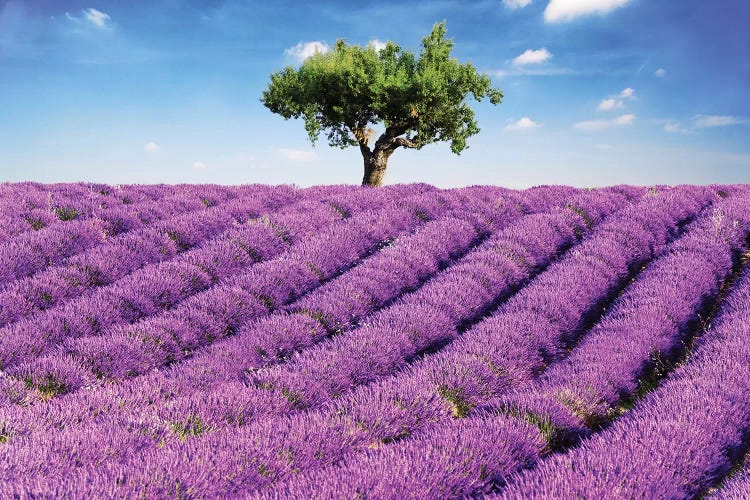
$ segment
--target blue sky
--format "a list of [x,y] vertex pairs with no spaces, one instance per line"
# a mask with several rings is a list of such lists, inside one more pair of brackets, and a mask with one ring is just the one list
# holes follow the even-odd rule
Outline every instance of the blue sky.
[[482,132],[468,140],[469,148],[457,157],[446,144],[429,145],[420,151],[398,150],[391,158],[385,183],[421,181],[441,186],[496,184],[514,187],[561,183],[587,187],[613,184],[750,183],[750,38],[747,34],[750,6],[747,0],[527,0],[397,2],[185,0],[124,1],[0,0],[0,181],[97,181],[113,183],[189,182],[330,184],[360,182],[363,164],[358,149],[330,148],[323,139],[313,149],[300,121],[285,121],[258,102],[272,72],[296,64],[316,47],[324,51],[339,38],[361,45],[391,40],[414,53],[435,22],[447,21],[448,37],[455,41],[454,56],[486,72],[505,95],[503,103],[494,107],[487,101],[473,104]]

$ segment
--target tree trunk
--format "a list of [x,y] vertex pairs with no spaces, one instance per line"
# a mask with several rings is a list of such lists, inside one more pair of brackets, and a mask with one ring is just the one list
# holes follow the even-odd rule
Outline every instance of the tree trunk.
[[376,151],[364,158],[364,175],[362,183],[363,186],[381,186],[386,171],[388,159],[392,151]]

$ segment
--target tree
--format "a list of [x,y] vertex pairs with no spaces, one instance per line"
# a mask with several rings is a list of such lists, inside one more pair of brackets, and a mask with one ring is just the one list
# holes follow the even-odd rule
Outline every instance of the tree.
[[[389,158],[398,147],[419,149],[433,142],[450,141],[451,152],[458,154],[466,148],[466,138],[480,132],[473,111],[465,101],[469,93],[479,102],[486,96],[495,105],[501,103],[502,91],[492,88],[488,75],[478,73],[471,63],[461,64],[450,56],[454,41],[445,38],[445,21],[434,26],[430,34],[423,39],[419,58],[390,41],[379,51],[372,46],[347,45],[344,40],[338,39],[332,51],[325,53],[318,52],[304,61],[297,70],[289,66],[271,76],[271,81],[261,100],[265,106],[285,119],[302,117],[313,146],[322,130],[326,132],[330,146],[344,148],[358,145],[364,160],[363,185],[381,186]],[[370,142],[377,133],[369,126],[381,123],[385,129],[370,148]]]

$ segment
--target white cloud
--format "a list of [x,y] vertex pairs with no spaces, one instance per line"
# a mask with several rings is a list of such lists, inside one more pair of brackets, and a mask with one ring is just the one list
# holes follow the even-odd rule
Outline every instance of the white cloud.
[[696,115],[694,118],[694,127],[700,129],[704,128],[721,127],[727,126],[747,124],[748,120],[739,117],[716,115]]
[[282,148],[278,151],[289,160],[294,161],[302,162],[306,162],[314,160],[317,156],[314,151],[309,151],[289,149]]
[[293,47],[284,50],[286,54],[295,58],[301,63],[302,62],[316,53],[326,53],[331,49],[325,42],[317,41],[305,42],[307,43],[300,42]]
[[595,14],[606,14],[616,9],[626,6],[631,0],[550,0],[544,12],[544,20],[549,23],[570,21],[578,17]]
[[202,170],[206,168],[206,166],[203,162],[199,161],[197,161],[193,163],[192,168],[198,170]]
[[675,121],[667,121],[664,126],[664,130],[671,133],[686,134],[693,134],[702,129],[750,124],[750,120],[741,117],[721,115],[695,115],[692,119],[686,126],[679,122]]
[[111,18],[109,15],[94,8],[87,8],[81,10],[80,16],[75,16],[65,11],[65,17],[78,25],[90,24],[100,29],[107,29],[112,27]]
[[624,103],[621,100],[612,98],[608,98],[601,101],[597,108],[600,111],[608,111],[616,109],[620,109],[624,107]]
[[664,125],[664,130],[671,133],[689,134],[691,131],[683,127],[680,123],[676,122],[669,122]]
[[635,119],[635,115],[633,114],[627,114],[619,117],[614,120],[614,124],[617,125],[628,125],[632,124]]
[[663,78],[666,74],[666,70],[663,68],[658,68],[654,73],[655,76],[661,78]]
[[635,119],[635,114],[625,114],[611,120],[595,120],[579,122],[574,125],[576,129],[587,131],[597,131],[617,127],[631,125]]
[[543,49],[533,50],[530,49],[513,59],[513,65],[518,66],[522,66],[532,64],[539,64],[544,62],[550,59],[553,55],[545,48],[541,48]]
[[635,89],[628,87],[620,92],[617,96],[607,98],[602,100],[596,108],[600,111],[611,111],[617,109],[621,109],[625,107],[624,100],[631,99],[635,99]]
[[503,0],[504,6],[509,9],[514,10],[525,7],[532,3],[532,0]]
[[148,152],[157,152],[160,150],[160,146],[156,143],[152,141],[153,142],[149,142],[144,146],[144,150]]
[[368,42],[368,46],[372,46],[376,51],[377,52],[386,48],[386,43],[381,41],[377,39],[374,39]]
[[88,8],[83,10],[83,15],[86,20],[100,28],[106,27],[111,19],[109,15],[94,8]]
[[503,130],[509,131],[513,131],[528,130],[540,127],[542,126],[542,124],[534,121],[528,117],[522,117],[521,119],[506,126]]

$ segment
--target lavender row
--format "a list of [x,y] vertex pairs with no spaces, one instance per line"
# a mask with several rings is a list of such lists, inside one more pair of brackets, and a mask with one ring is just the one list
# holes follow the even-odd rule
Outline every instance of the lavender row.
[[[151,367],[161,354],[163,363],[172,362],[198,347],[199,330],[206,328],[204,322],[183,324],[197,308],[203,310],[206,306],[195,302],[210,303],[212,298],[218,300],[217,304],[223,304],[228,301],[221,297],[221,293],[235,294],[238,286],[256,294],[251,304],[262,304],[265,308],[243,311],[247,316],[262,315],[277,304],[282,304],[334,273],[343,265],[391,233],[414,227],[422,221],[410,214],[414,212],[424,215],[428,210],[436,215],[445,211],[446,196],[435,198],[432,194],[423,200],[415,199],[422,207],[414,207],[413,201],[407,201],[404,205],[412,207],[389,214],[387,209],[383,214],[365,214],[337,230],[322,234],[308,245],[302,244],[290,256],[277,262],[269,262],[254,269],[248,274],[234,277],[225,287],[212,290],[209,298],[199,296],[164,317],[157,317],[147,323],[141,323],[99,338],[68,342],[66,348],[69,354],[76,354],[89,362],[102,377],[120,377],[127,373],[132,375],[146,371],[144,366],[138,367],[138,361],[146,362],[146,353]],[[109,359],[123,359],[123,356],[96,356],[81,347],[91,347],[92,343],[106,352],[122,349],[134,355],[129,369],[104,369],[102,363]],[[153,346],[149,344],[141,346],[148,351],[137,355],[138,345],[133,345],[133,339],[150,338],[152,343],[161,338],[166,344]],[[66,366],[59,358],[59,351],[41,360],[35,360],[33,364],[43,367],[51,362],[59,367]],[[230,322],[222,326],[215,322],[210,330],[217,330],[216,338],[238,328],[236,324]],[[341,255],[327,251],[334,250],[329,242],[335,238],[341,248]],[[168,351],[169,347],[176,347],[174,342],[177,337],[185,339],[179,350]],[[277,286],[283,284],[284,274],[290,275],[285,279],[302,280],[289,286]],[[308,222],[313,220],[309,206],[304,206],[304,217]],[[183,326],[176,338],[174,328],[168,328],[174,322]],[[486,216],[501,215],[499,208]],[[466,199],[456,200],[458,206],[466,204]],[[217,314],[221,313],[214,307],[209,313]],[[314,226],[319,227],[324,221],[320,220]],[[345,284],[348,278],[342,276],[341,281]],[[192,336],[192,343],[186,344]],[[68,359],[68,365],[75,363]]]
[[37,200],[39,205],[45,205],[48,197],[73,196],[84,196],[93,191],[102,195],[109,196],[122,202],[124,197],[130,202],[136,203],[152,199],[156,199],[173,194],[179,189],[190,188],[196,185],[184,185],[178,186],[163,184],[133,185],[112,185],[97,183],[43,183],[26,181],[17,183],[9,182],[0,183],[0,201],[5,202],[20,199],[30,203]]
[[[254,275],[251,274],[243,278],[247,286],[255,282],[257,286],[254,291],[258,293],[271,292],[279,297],[296,295],[305,287],[312,287],[320,279],[312,276],[306,264],[317,252],[320,268],[328,268],[322,265],[328,254],[337,254],[336,249],[329,249],[331,243],[338,242],[342,245],[350,239],[362,234],[362,226],[370,226],[371,231],[380,231],[383,227],[373,226],[372,221],[361,220],[359,225],[340,226],[338,233],[323,234],[317,241],[312,241],[293,256],[280,262],[278,266],[269,266]],[[129,405],[121,392],[119,396],[106,391],[120,391],[118,386],[110,386],[100,391],[82,393],[76,402],[64,397],[53,409],[47,405],[35,406],[33,414],[20,414],[13,410],[6,416],[11,420],[16,420],[14,432],[27,433],[34,427],[46,428],[50,426],[55,427],[59,424],[69,426],[81,421],[89,419],[99,413],[110,413],[119,406],[118,401]],[[414,200],[405,204],[412,209],[390,217],[411,217],[414,211],[424,214],[440,210],[445,211],[445,194],[438,197],[425,198],[421,200],[421,207],[415,206]],[[67,438],[80,439],[84,435],[77,432],[76,437],[51,431],[43,440],[53,439],[63,448],[68,449],[70,445],[65,443]],[[107,429],[121,429],[124,435],[113,436],[108,430],[104,435],[126,441],[135,437],[129,434],[128,427],[112,427],[107,423]],[[27,462],[22,458],[8,463],[7,473],[12,476],[13,471]],[[41,464],[34,459],[35,466],[42,467],[48,470],[60,462],[53,457]],[[22,439],[13,449],[17,451],[16,458],[22,457],[28,449]],[[140,392],[129,396],[138,398],[151,397]],[[293,283],[301,278],[306,279],[307,283]],[[99,408],[92,415],[91,404]],[[342,256],[352,255],[350,252],[342,252]],[[159,393],[159,387],[150,389]],[[295,277],[294,269],[300,270]],[[338,235],[346,238],[333,238]],[[40,437],[34,436],[32,442]]]
[[[141,222],[136,215],[140,205],[131,205],[100,210],[95,217],[79,217],[76,209],[69,209],[60,215],[66,223],[53,224],[33,232],[25,232],[0,244],[0,289],[15,280],[36,273],[50,265],[58,264],[68,257],[102,243],[108,237],[116,235],[138,226]],[[147,202],[143,205],[161,204],[164,200],[156,202]]]
[[[419,354],[449,343],[458,336],[459,326],[480,318],[494,304],[503,299],[551,261],[560,250],[572,244],[585,226],[583,219],[567,210],[558,213],[530,216],[494,236],[474,252],[389,308],[378,312],[368,324],[346,335],[340,335],[306,352],[297,355],[285,365],[251,373],[246,382],[263,391],[270,391],[281,404],[273,402],[273,407],[284,408],[284,399],[288,401],[295,410],[317,408],[355,387],[388,375],[404,367]],[[316,297],[295,307],[316,313],[319,319],[331,329],[337,329],[348,310],[345,296],[335,296],[327,304]],[[277,346],[265,344],[262,338],[247,336],[244,360],[259,349],[263,352]],[[287,328],[285,332],[292,340],[305,337],[302,329]],[[615,208],[621,200],[605,200]],[[263,415],[262,409],[255,406],[254,411]],[[251,369],[260,365],[256,360]],[[420,328],[419,322],[428,323]]]
[[[699,342],[688,361],[674,372],[665,382],[607,429],[585,441],[570,453],[545,460],[533,471],[518,476],[504,493],[506,497],[545,497],[553,493],[563,496],[587,495],[593,497],[613,494],[612,485],[618,485],[617,494],[625,497],[676,498],[694,497],[703,493],[725,475],[745,451],[750,430],[750,315],[750,273],[747,268],[714,324]],[[739,226],[731,232],[749,232],[746,199],[739,213],[727,214],[726,226],[739,219]],[[694,262],[682,264],[698,269],[711,259],[705,250],[695,254]],[[655,350],[664,349],[664,341],[657,340]],[[710,240],[707,246],[716,248],[717,244]],[[627,397],[629,387],[622,389]],[[676,274],[682,279],[685,272]]]
[[185,208],[193,210],[225,201],[235,196],[230,190],[216,190],[212,195],[203,194],[197,199],[186,199],[182,196],[160,200],[156,202],[147,202],[142,205],[130,205],[118,208],[101,210],[94,217],[83,220],[74,220],[68,223],[54,225],[32,233],[27,233],[0,244],[0,290],[17,279],[29,276],[42,270],[49,266],[62,263],[65,259],[102,243],[108,238],[143,226],[143,219],[149,221],[160,215],[167,216]]
[[[378,271],[378,282],[364,283],[353,273],[335,287],[312,294],[286,308],[291,314],[277,315],[244,328],[237,337],[219,345],[207,356],[176,374],[179,378],[193,373],[183,384],[200,383],[201,393],[177,399],[160,410],[160,417],[173,422],[183,422],[188,414],[214,428],[226,423],[227,414],[200,403],[203,396],[234,392],[246,372],[252,372],[250,383],[259,389],[244,390],[241,396],[257,402],[244,417],[245,423],[254,416],[265,414],[263,404],[287,412],[316,407],[356,386],[395,371],[418,354],[453,339],[460,324],[481,315],[492,303],[503,298],[551,260],[560,250],[576,240],[576,232],[583,231],[584,223],[580,215],[564,210],[548,214],[528,216],[495,235],[413,292],[402,297],[392,305],[379,311],[362,326],[350,332],[355,323],[396,294],[388,291],[388,283],[403,273],[397,266],[386,275],[380,266],[392,260],[387,254],[362,268],[360,275],[372,279],[370,269]],[[406,245],[406,249],[394,248],[408,263],[427,253],[428,249]],[[425,246],[434,246],[434,236],[427,229],[413,239]],[[450,229],[439,226],[456,223],[450,220],[437,222],[432,229],[450,238]],[[598,204],[616,207],[623,200],[601,197]],[[289,362],[278,368],[257,370],[262,367],[284,361],[291,356]],[[372,351],[378,351],[380,365],[373,372]],[[527,258],[523,265],[507,254],[514,252]],[[336,334],[331,340],[309,349],[332,333]],[[434,269],[437,262],[427,264]],[[272,395],[261,394],[270,390]]]
[[[718,293],[722,281],[732,268],[732,255],[741,245],[749,227],[742,202],[723,203],[721,210],[712,210],[691,226],[686,235],[674,243],[616,300],[611,309],[562,363],[554,365],[536,382],[518,387],[516,393],[485,405],[466,421],[460,420],[422,434],[417,439],[353,457],[335,470],[327,469],[290,482],[282,493],[295,495],[316,487],[316,482],[324,481],[329,484],[322,491],[341,491],[345,495],[354,489],[367,494],[387,487],[396,489],[410,486],[415,497],[429,497],[437,484],[443,493],[460,496],[485,492],[506,478],[511,471],[533,465],[539,458],[561,446],[567,446],[584,433],[598,428],[614,407],[636,389],[630,386],[648,366],[650,354],[666,362],[709,299]],[[434,468],[439,464],[465,458],[465,448],[472,450],[474,458],[459,471]],[[525,455],[494,463],[490,458],[511,446],[523,449]],[[530,424],[538,429],[519,443],[517,433],[526,430]],[[418,464],[427,471],[419,478],[407,471]],[[494,429],[499,424],[502,431],[487,436],[478,429]],[[422,463],[421,454],[436,456],[435,462]],[[742,218],[742,224],[736,226],[732,215]],[[715,216],[730,215],[718,224]],[[597,412],[590,411],[593,401],[598,405]],[[511,496],[529,497],[525,491]],[[351,478],[330,481],[324,477]],[[405,479],[393,481],[400,474]],[[556,489],[546,490],[549,495]]]
[[[0,245],[14,251],[20,251],[17,247],[27,245],[31,242],[45,242],[44,234],[59,235],[62,230],[81,231],[80,226],[94,226],[107,235],[119,234],[128,230],[130,226],[149,223],[167,216],[181,209],[181,204],[187,203],[192,207],[199,201],[206,207],[235,196],[234,192],[244,192],[248,190],[215,186],[188,186],[181,189],[159,190],[150,197],[139,197],[133,202],[125,195],[120,198],[108,195],[98,200],[92,200],[88,195],[70,196],[77,204],[90,205],[87,210],[68,205],[57,205],[53,202],[51,193],[46,194],[50,197],[45,210],[53,214],[56,223],[47,225],[43,225],[37,221],[33,221],[34,232],[26,231]],[[13,219],[10,211],[5,211],[2,221],[6,222]],[[253,186],[251,189],[268,190],[267,186]],[[15,203],[22,205],[27,202],[23,200]],[[174,205],[173,211],[168,209]]]
[[[203,256],[209,264],[212,254],[235,249],[229,254],[242,264],[252,259],[252,252],[257,252],[257,257],[261,259],[265,251],[273,251],[273,243],[280,239],[273,229],[262,224],[249,223],[233,229],[235,222],[249,215],[245,203],[227,208],[218,208],[214,211],[184,216],[168,224],[179,231],[161,231],[154,229],[122,239],[104,249],[57,273],[61,280],[52,281],[53,287],[41,299],[58,305],[33,316],[7,325],[1,330],[0,349],[3,369],[28,357],[33,357],[64,338],[97,333],[110,325],[133,321],[149,312],[141,297],[158,298],[158,308],[168,307],[185,294],[207,287],[211,282],[211,276],[199,268],[201,260],[190,262],[194,256]],[[181,254],[178,260],[162,262],[201,241],[207,241],[228,230],[228,234],[209,247],[195,249]],[[245,245],[244,258],[236,251],[241,245]]]
[[[445,196],[429,196],[421,200],[410,200],[405,204],[412,208],[401,210],[387,210],[379,214],[353,218],[343,225],[339,225],[336,231],[327,231],[321,234],[319,238],[309,240],[300,246],[295,256],[280,262],[278,266],[269,266],[254,275],[260,285],[264,283],[281,288],[286,288],[290,294],[296,293],[294,289],[299,286],[313,287],[321,278],[309,269],[307,263],[312,262],[320,269],[329,269],[328,273],[335,273],[334,269],[328,268],[332,263],[330,255],[338,255],[342,265],[349,259],[355,259],[365,246],[370,246],[375,242],[395,236],[406,229],[421,223],[421,218],[413,216],[415,211],[423,214],[444,210]],[[224,287],[223,293],[231,298],[244,290],[240,288]],[[192,304],[193,307],[186,307],[184,311],[178,311],[186,314],[195,314],[197,304]],[[291,287],[278,287],[286,283],[278,280],[292,277]],[[217,306],[211,301],[205,301],[202,305],[203,310]],[[295,268],[300,271],[302,275],[294,276],[293,272]],[[248,310],[240,306],[237,311],[241,314]],[[301,283],[294,283],[295,278],[302,278]],[[420,203],[418,209],[414,210],[415,202]],[[246,293],[248,299],[253,299],[252,295]]]
[[0,213],[4,214],[0,222],[0,242],[21,234],[60,224],[75,219],[84,219],[93,217],[98,210],[110,208],[121,208],[125,205],[135,204],[150,201],[157,201],[171,194],[171,190],[163,189],[157,190],[149,189],[144,192],[136,186],[114,189],[106,185],[74,184],[47,185],[28,183],[3,184],[0,193]]
[[[554,246],[554,241],[564,245],[560,240],[565,240],[565,233],[570,238],[574,238],[575,229],[584,230],[581,219],[576,216],[558,218],[552,217],[536,221],[542,226],[536,230],[532,227],[523,224],[516,228],[516,232],[510,234],[509,242],[514,242],[516,248],[523,248],[517,240],[524,241],[531,247],[540,242],[540,235],[545,235],[552,240],[547,246]],[[236,425],[243,422],[252,412],[258,400],[249,400],[246,394],[236,390],[228,390],[219,392],[213,391],[207,395],[202,405],[203,409],[212,408],[220,412],[224,410],[229,418],[234,417]],[[161,477],[164,473],[166,478],[175,478],[180,476],[171,466],[164,470],[167,463],[177,457],[182,457],[183,447],[167,443],[163,449],[153,450],[149,453],[134,455],[131,460],[144,464],[148,464],[150,470],[149,474],[159,470],[154,477]],[[242,446],[247,448],[248,454],[252,449],[254,457],[259,451],[256,446],[246,439],[250,436],[243,430],[228,429],[230,430],[210,433],[202,439],[193,441],[206,442],[198,443],[189,441],[184,444],[190,447],[197,446],[203,455],[209,454],[216,442],[225,440],[229,433],[240,432]],[[193,413],[184,416],[181,420],[171,422],[170,427],[183,436],[201,433],[205,430],[203,420],[197,415]],[[331,431],[338,435],[337,440],[346,439],[351,436],[351,432],[340,434],[334,430],[335,424],[339,419],[331,419],[326,415],[322,417],[316,417],[314,413],[312,419],[327,421],[326,425],[319,428],[315,432],[326,432]],[[161,481],[156,485],[149,485],[147,481],[136,488],[145,487],[148,495],[165,493],[158,488],[170,487]],[[260,472],[265,475],[264,481],[268,481],[268,476],[279,474],[277,464],[263,462],[263,468]],[[223,488],[227,486],[218,476],[222,476],[229,470],[222,467],[216,470],[217,476],[206,480],[211,482],[217,487]],[[412,321],[413,325],[409,325],[417,329],[417,339],[422,338],[421,331],[431,328],[429,324]],[[485,254],[485,258],[490,258],[490,263],[498,263],[498,258],[491,258],[491,254],[498,255],[498,251],[508,250],[501,247],[489,251]],[[241,478],[252,482],[251,475],[253,471],[243,471]],[[283,425],[280,429],[294,433],[298,431],[287,425]],[[513,258],[508,256],[506,269],[512,269]],[[258,436],[261,442],[272,437],[267,433]],[[253,424],[253,428],[264,426],[265,419]],[[228,461],[227,465],[230,469],[236,464],[233,459]],[[95,434],[104,430],[100,428],[95,428],[90,431]],[[131,435],[128,441],[132,444],[137,437]],[[567,231],[556,225],[568,225]],[[311,428],[306,428],[300,432],[310,432]],[[295,446],[303,446],[303,443],[296,443]],[[134,484],[141,482],[133,478]],[[233,407],[235,415],[230,415]],[[600,218],[597,213],[593,219]],[[276,448],[274,444],[268,451]],[[188,473],[189,477],[194,477],[192,473]],[[482,277],[475,277],[480,282]],[[112,423],[105,427],[112,428]],[[160,439],[164,436],[157,434]],[[213,473],[206,472],[212,477]]]
[[[411,243],[415,240],[424,246],[428,237],[433,244],[438,236],[443,239],[437,248],[419,248],[420,252],[415,251],[405,263],[397,252],[405,247],[400,239],[391,246],[364,261],[352,270],[340,276],[292,303],[292,309],[300,309],[297,313],[287,314],[282,312],[267,318],[260,312],[254,316],[260,319],[237,326],[238,334],[229,342],[233,346],[238,346],[260,355],[262,350],[261,345],[246,346],[247,338],[254,339],[260,330],[270,334],[282,332],[291,336],[298,335],[310,343],[322,340],[325,336],[350,329],[354,321],[365,316],[407,288],[416,286],[431,272],[457,252],[464,251],[478,237],[477,230],[471,224],[449,216],[427,224],[424,231],[403,238]],[[147,357],[144,348],[130,340],[127,348],[133,359],[142,361],[128,365],[129,376],[139,375],[161,366],[181,360],[185,357],[177,345],[165,340],[156,350],[150,347]],[[359,295],[362,299],[357,310],[351,310],[334,324],[333,319],[314,306],[323,298],[355,299]],[[364,284],[363,279],[388,279],[379,267],[387,263],[392,269],[405,273],[391,277],[391,282],[382,287],[382,282],[371,281],[370,286],[379,287],[378,296],[366,294],[358,287]],[[274,360],[284,357],[283,349],[275,350],[281,340],[268,338],[266,347]],[[269,312],[287,302],[284,297],[274,298],[265,294],[264,299]],[[283,346],[290,353],[305,346],[293,344],[294,339],[289,339]],[[231,360],[241,374],[243,368],[238,357]],[[109,375],[120,379],[123,374],[121,370]],[[192,344],[189,348],[191,352],[201,346]],[[140,334],[152,335],[151,331]],[[183,371],[177,366],[177,372]]]
[[[718,500],[745,500],[750,497],[750,470],[743,468],[738,474],[731,477],[709,496],[707,498]],[[747,307],[750,307],[749,303]]]
[[[547,422],[556,429],[557,439],[575,441],[606,424],[647,384],[653,383],[684,354],[684,347],[691,342],[690,335],[710,317],[710,310],[733,265],[750,229],[750,216],[747,212],[748,197],[724,201],[691,225],[687,234],[670,246],[667,255],[657,260],[616,302],[600,324],[593,328],[565,360],[550,368],[535,384],[519,389],[519,393],[496,403],[501,409]],[[570,427],[570,421],[577,421],[577,425]]]
[[[285,186],[272,187],[259,185],[251,185],[232,188],[221,186],[199,186],[165,187],[156,191],[152,197],[141,200],[142,196],[133,201],[125,194],[120,194],[120,199],[109,194],[112,190],[100,190],[108,194],[104,200],[93,201],[84,195],[72,198],[77,201],[86,200],[86,204],[93,205],[87,212],[71,206],[55,207],[48,200],[49,208],[43,209],[53,215],[57,223],[52,225],[43,225],[37,221],[34,225],[37,232],[33,234],[22,234],[12,240],[0,243],[0,246],[7,247],[16,252],[21,252],[20,257],[24,257],[23,246],[35,242],[41,242],[41,247],[50,246],[49,239],[60,238],[63,231],[82,231],[90,226],[98,229],[104,237],[121,234],[127,231],[191,210],[213,206],[220,202],[235,198],[255,196],[259,196],[269,200],[286,196],[295,189]],[[11,211],[5,210],[0,224],[9,223],[13,218]],[[22,205],[30,202],[16,200],[16,204]]]
[[[214,324],[212,329],[213,333],[193,331],[203,325],[193,325],[193,329],[183,330],[176,336],[173,329],[165,329],[165,325],[174,324],[174,318],[195,312],[192,302],[183,306],[184,311],[176,312],[167,318],[157,318],[154,322],[138,325],[95,340],[84,340],[67,344],[64,356],[57,352],[47,360],[35,361],[25,369],[33,373],[39,370],[48,377],[48,367],[54,358],[55,367],[62,367],[66,362],[73,367],[82,362],[84,366],[91,366],[101,381],[116,378],[133,377],[165,365],[177,362],[204,345],[239,328],[248,329],[247,322],[251,319],[265,316],[277,306],[276,300],[284,301],[284,297],[256,294],[256,300],[249,302],[251,306],[242,312],[242,321]],[[477,228],[456,218],[431,224],[422,240],[428,237],[431,242],[437,236],[436,229],[445,239],[452,232],[456,235],[435,257],[438,263],[471,243],[478,235]],[[394,255],[393,251],[385,250],[386,259],[378,258],[381,254],[366,260],[364,264],[330,282],[312,295],[329,297],[332,290],[347,294],[353,292],[351,277],[363,274],[360,270],[371,268],[370,262],[377,264]],[[232,287],[223,290],[219,289],[211,292],[210,304],[216,314],[216,305],[228,302],[225,295]],[[351,245],[343,251],[345,258],[367,251],[368,242]],[[338,270],[339,262],[326,267],[315,265],[323,280]],[[118,357],[121,362],[118,366],[111,366],[101,361],[110,357]],[[257,287],[257,279],[249,283],[251,290]],[[368,244],[376,243],[381,236],[376,235]],[[226,312],[222,311],[220,318],[226,318]],[[26,371],[21,370],[25,377],[29,376]],[[366,225],[371,225],[370,221],[365,219]],[[448,227],[449,223],[459,227]],[[406,241],[415,239],[407,236]],[[78,381],[73,388],[80,386]],[[96,346],[92,352],[92,343]],[[361,232],[361,225],[356,232]]]
[[[28,280],[23,280],[0,295],[0,321],[4,324],[41,310],[48,309],[89,289],[109,284],[143,266],[167,260],[177,254],[205,241],[222,228],[231,228],[236,221],[246,220],[266,210],[275,210],[299,199],[299,194],[287,188],[273,188],[260,197],[252,196],[248,200],[240,199],[203,213],[183,215],[149,228],[111,240],[109,244],[92,250],[69,260],[67,266],[61,266]],[[367,206],[374,194],[350,189],[347,199],[352,203]],[[310,228],[314,227],[315,221],[297,217],[294,224]],[[390,200],[399,194],[385,189],[378,197],[383,198],[387,193]],[[267,224],[284,225],[284,220],[268,219]],[[336,206],[335,200],[329,200],[333,208],[341,212],[341,208]],[[289,233],[280,235],[288,240],[294,236]]]
[[[221,211],[214,216],[191,221],[182,235],[210,242],[205,246],[190,250],[169,261],[144,267],[107,286],[96,289],[84,296],[31,318],[14,323],[0,331],[0,361],[4,370],[23,362],[36,358],[66,339],[105,335],[116,325],[125,324],[156,314],[257,262],[279,255],[286,248],[285,240],[290,241],[314,234],[321,225],[329,224],[341,219],[349,209],[338,205],[345,204],[345,200],[337,204],[316,202],[305,202],[293,205],[272,219],[254,220],[232,229],[218,239],[210,241],[233,225],[234,219]],[[182,243],[186,249],[194,245],[195,241],[182,239]],[[387,198],[387,192],[374,201],[383,204]],[[240,203],[234,210],[244,213],[244,204]]]
[[0,327],[59,305],[92,289],[110,284],[132,272],[147,265],[167,260],[182,252],[206,241],[220,231],[228,229],[237,223],[246,221],[268,210],[274,210],[298,200],[300,195],[285,188],[283,199],[278,191],[261,192],[207,209],[200,198],[186,198],[165,204],[160,214],[180,213],[176,216],[146,227],[133,230],[114,238],[107,238],[104,242],[34,276],[13,282],[0,292]]
[[[387,304],[406,291],[415,288],[455,256],[466,251],[485,233],[495,227],[506,225],[519,215],[494,209],[462,203],[465,207],[453,212],[450,216],[427,223],[423,229],[412,235],[399,239],[390,247],[365,260],[355,268],[289,305],[275,315],[245,324],[233,338],[217,345],[206,353],[188,361],[186,366],[177,365],[167,373],[157,373],[148,383],[162,388],[173,386],[183,394],[189,390],[190,397],[199,389],[206,390],[208,386],[228,380],[239,380],[244,371],[283,361],[294,352],[306,349],[332,335],[339,335],[351,329],[369,314]],[[415,323],[403,317],[402,311],[409,301],[401,306],[393,306],[393,314],[385,315],[379,313],[376,320],[382,329],[387,324],[392,327],[400,322]],[[473,218],[481,209],[498,220],[491,221],[491,226],[481,220],[474,226],[458,217]],[[451,274],[454,278],[467,269],[463,268]],[[134,368],[135,373],[144,372],[144,368]],[[558,216],[549,218],[562,224]]]
[[[586,314],[617,290],[616,282],[624,282],[630,269],[637,268],[665,243],[678,225],[713,197],[708,193],[682,190],[645,199],[640,204],[625,209],[612,220],[606,222],[581,244],[573,248],[564,259],[553,265],[502,306],[497,313],[468,331],[444,351],[422,361],[396,378],[355,393],[332,407],[336,412],[345,415],[363,430],[349,450],[361,452],[345,461],[343,467],[356,469],[360,461],[377,462],[387,478],[392,476],[388,463],[361,453],[368,447],[378,447],[395,440],[401,443],[384,449],[383,453],[402,457],[392,462],[393,467],[402,467],[407,457],[415,458],[419,453],[409,436],[423,434],[440,422],[447,424],[454,419],[467,416],[479,405],[533,378],[558,356],[566,340],[575,337],[587,324]],[[280,486],[281,491],[302,491],[314,487],[310,477],[318,477],[319,473],[311,472]],[[363,471],[346,482],[346,475],[327,481],[329,485],[338,482],[347,492],[368,482]],[[633,222],[649,222],[649,231],[640,227],[634,232]],[[565,316],[559,314],[550,318],[553,311],[566,312]],[[430,442],[432,438],[428,435],[420,442]],[[556,294],[544,293],[555,288]]]

